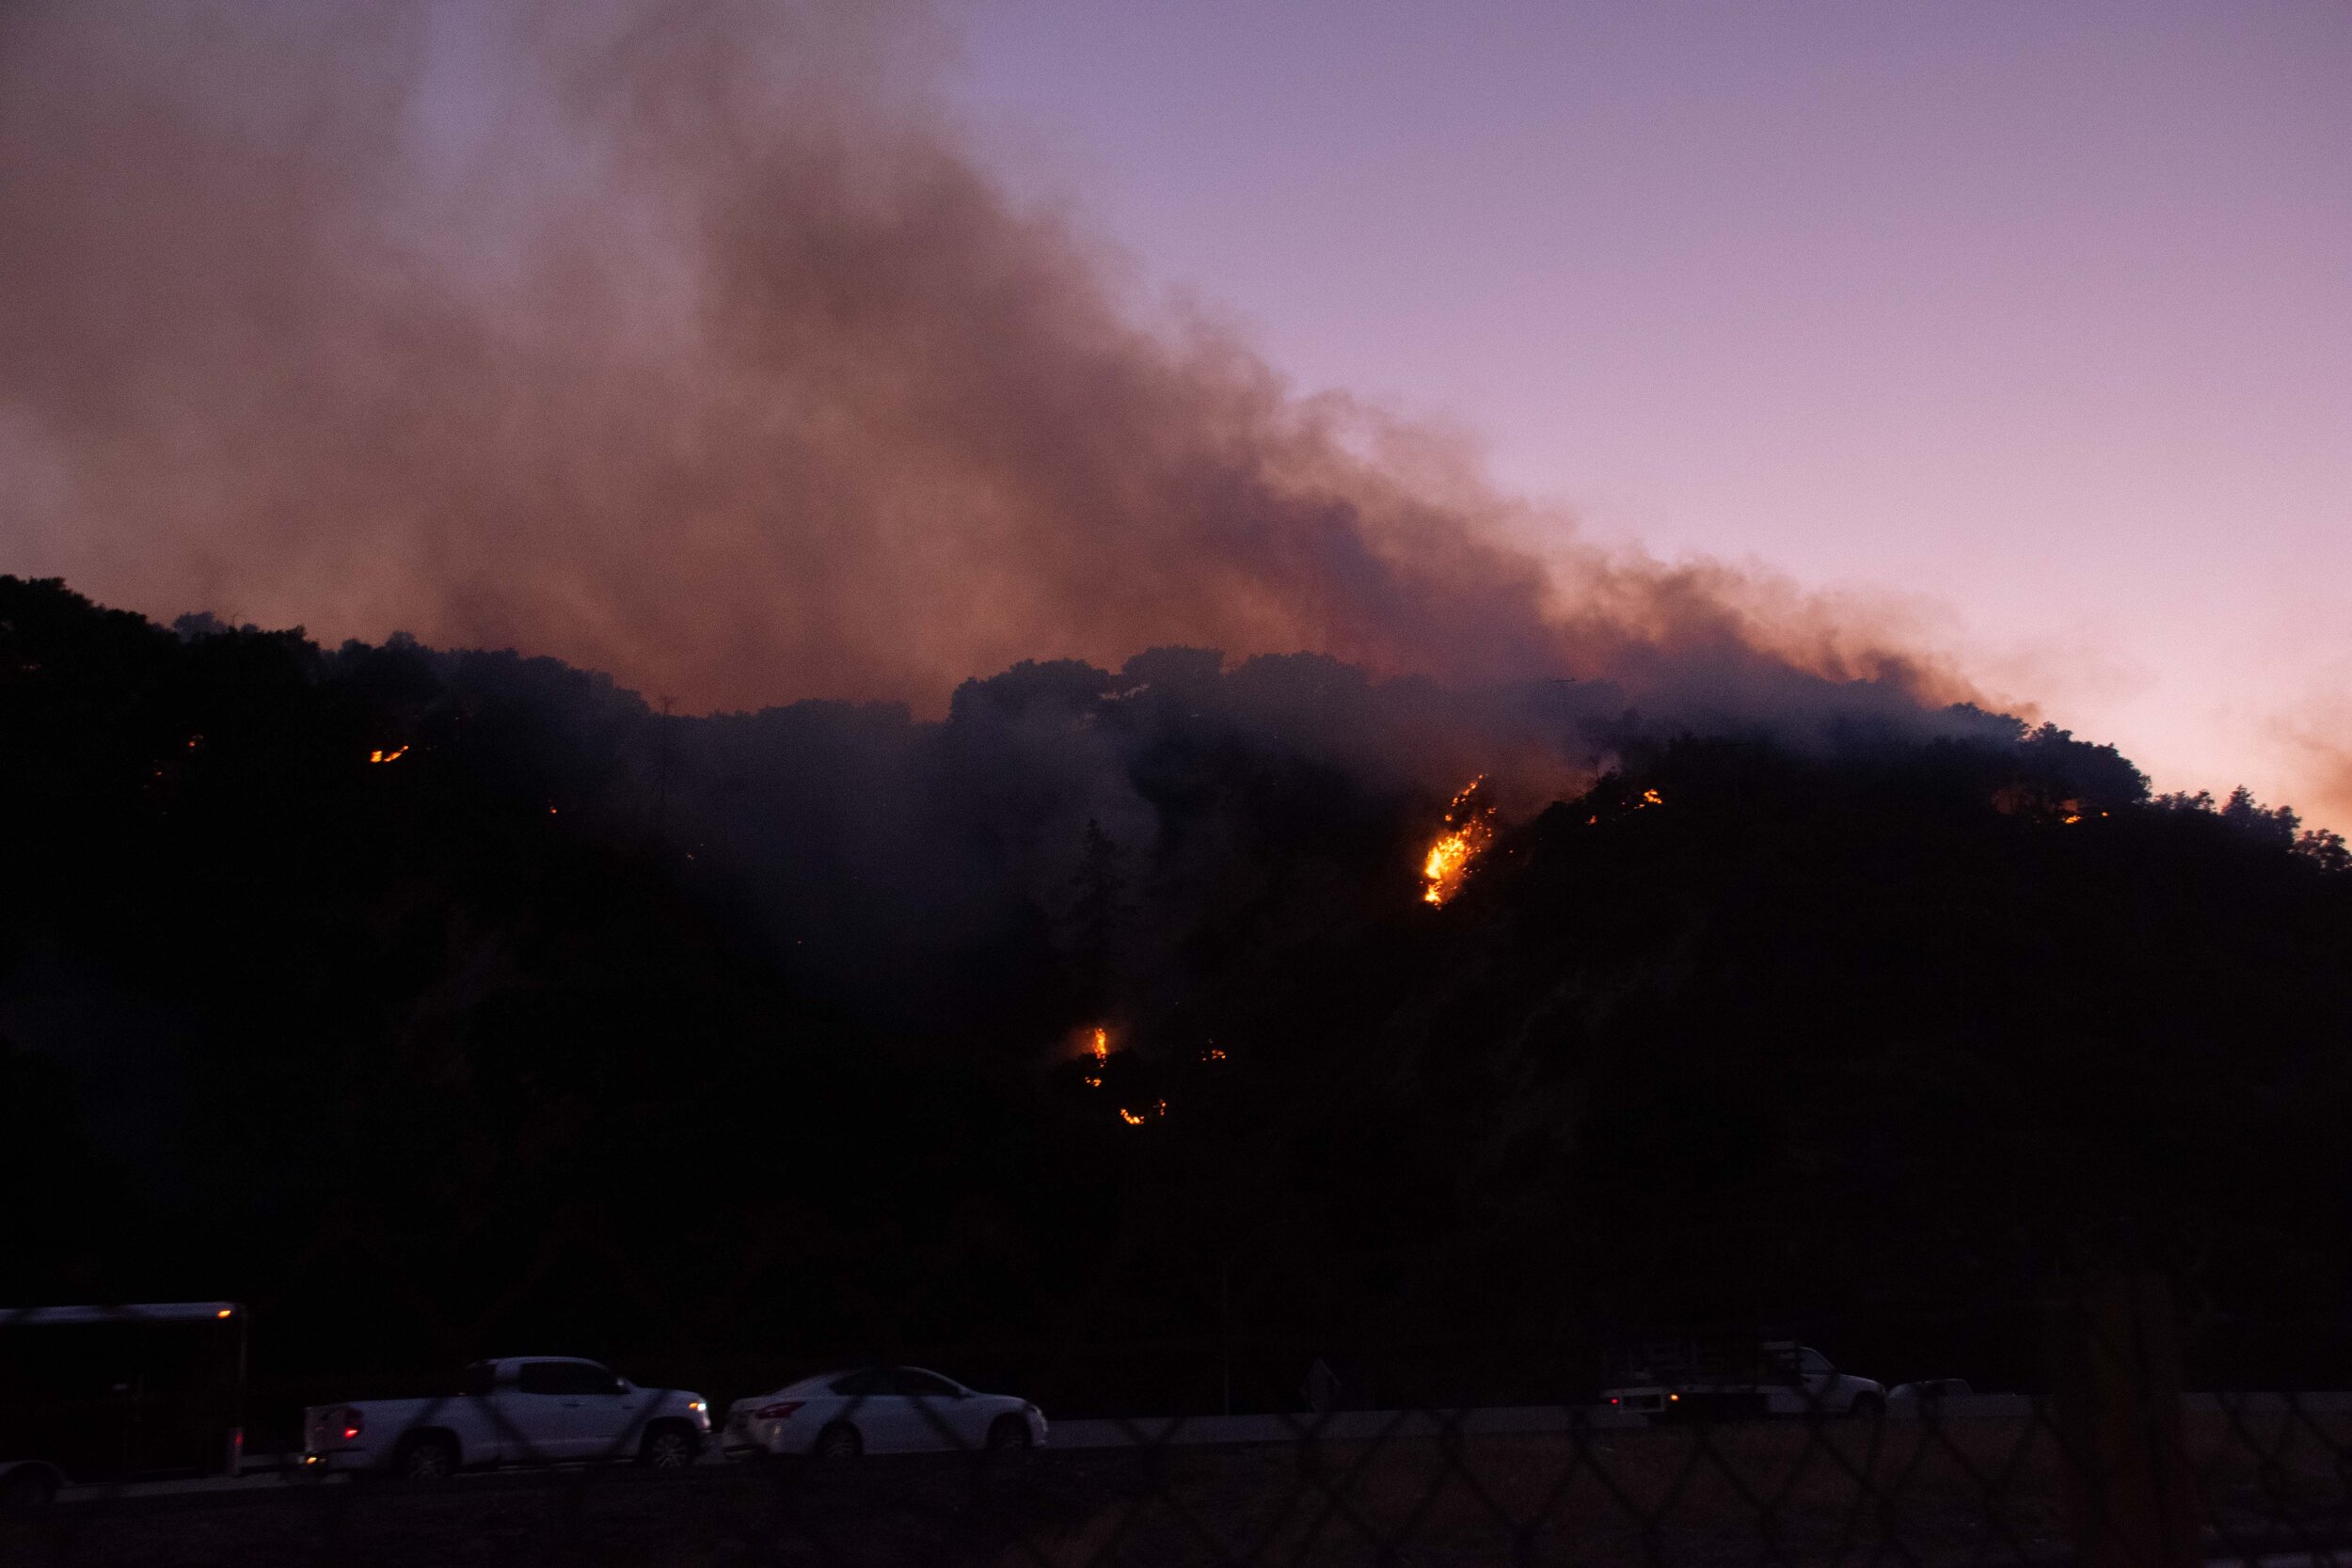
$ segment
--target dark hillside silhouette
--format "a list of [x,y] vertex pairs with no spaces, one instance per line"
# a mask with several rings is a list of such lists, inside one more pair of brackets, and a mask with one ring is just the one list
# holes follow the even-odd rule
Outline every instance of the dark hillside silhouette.
[[[1603,684],[1447,692],[1302,657],[1225,666],[1203,650],[1158,650],[1118,672],[1027,665],[964,688],[946,721],[835,703],[686,720],[550,659],[310,641],[198,618],[171,632],[41,583],[0,578],[0,804],[11,825],[0,891],[0,1157],[9,1183],[0,1300],[242,1298],[254,1306],[269,1377],[400,1375],[529,1338],[712,1385],[861,1348],[960,1346],[980,1361],[1045,1343],[1089,1368],[1103,1402],[1209,1400],[1205,1346],[1244,1342],[1362,1355],[1379,1378],[1445,1378],[1443,1344],[1552,1348],[1518,1365],[1555,1392],[1594,1334],[1639,1322],[1966,1313],[2118,1237],[2187,1273],[2217,1312],[2336,1313],[2352,1259],[2341,1129],[2352,1116],[2352,886],[2341,842],[2249,800],[2158,800],[2115,751],[1972,710],[1899,715],[1873,691],[1843,721],[1826,687],[1798,729],[1632,712]],[[1503,830],[1453,902],[1425,905],[1417,873],[1468,752],[1495,755]],[[1308,1357],[1271,1353],[1250,1398],[1289,1399]]]

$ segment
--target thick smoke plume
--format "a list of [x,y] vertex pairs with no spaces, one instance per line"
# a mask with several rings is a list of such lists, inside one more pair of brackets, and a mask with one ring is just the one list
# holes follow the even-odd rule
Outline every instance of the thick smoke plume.
[[1301,399],[1244,346],[1199,323],[1152,321],[1096,246],[1056,214],[1022,208],[966,153],[938,85],[946,45],[934,18],[891,6],[654,0],[511,6],[169,0],[101,6],[18,1],[0,22],[0,569],[62,576],[93,595],[167,616],[190,609],[372,639],[400,627],[439,645],[514,645],[605,670],[687,710],[748,707],[813,695],[896,699],[936,713],[958,680],[1034,657],[1118,662],[1154,644],[1328,654],[1373,671],[1459,681],[1608,675],[1637,698],[1755,716],[1858,679],[1891,706],[1958,691],[1851,624],[1719,570],[1669,569],[1568,543],[1544,561],[1509,543],[1515,507],[1431,445],[1337,399]]

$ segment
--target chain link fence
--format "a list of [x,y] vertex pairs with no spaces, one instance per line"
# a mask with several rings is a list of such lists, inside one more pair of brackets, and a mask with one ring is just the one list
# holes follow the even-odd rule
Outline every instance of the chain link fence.
[[[1545,1349],[1485,1337],[1329,1354],[1229,1336],[1185,1343],[926,1347],[925,1359],[1002,1392],[995,1400],[890,1358],[780,1386],[747,1382],[695,1392],[639,1387],[554,1356],[482,1365],[416,1401],[328,1402],[294,1418],[288,1386],[245,1377],[247,1323],[233,1304],[0,1314],[9,1372],[0,1561],[13,1565],[493,1563],[1453,1564],[2052,1563],[2155,1568],[2211,1562],[2352,1562],[2352,1394],[2317,1388],[2219,1393],[2186,1386],[2199,1366],[2236,1361],[2251,1338],[2327,1338],[2309,1325],[2252,1325],[2184,1312],[2181,1291],[2161,1275],[2115,1268],[1981,1311],[2029,1326],[2041,1371],[2015,1392],[1981,1392],[1950,1376],[1886,1390],[1772,1343],[1763,1358],[1602,1358],[1571,1398],[1512,1402]],[[1120,1407],[1171,1364],[1189,1361],[1195,1409]],[[1851,1318],[1810,1325],[1825,1342],[1894,1343],[1906,1325]],[[1300,1369],[1287,1411],[1267,1370]],[[114,1337],[112,1351],[63,1346],[76,1333]],[[205,1475],[153,1480],[164,1457]],[[1714,1336],[1716,1345],[1767,1345],[1753,1332]],[[184,1446],[209,1429],[221,1444],[208,1456]],[[172,1341],[166,1354],[135,1351],[142,1334]],[[1449,1380],[1463,1398],[1411,1397]],[[229,1448],[229,1418],[255,1441]]]

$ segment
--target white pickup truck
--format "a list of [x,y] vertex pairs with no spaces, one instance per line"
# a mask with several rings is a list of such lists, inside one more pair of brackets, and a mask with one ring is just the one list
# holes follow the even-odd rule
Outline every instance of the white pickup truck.
[[466,1370],[457,1392],[434,1398],[366,1401],[307,1408],[304,1419],[305,1468],[370,1471],[418,1481],[439,1479],[464,1467],[629,1460],[657,1468],[692,1465],[711,1430],[707,1401],[683,1390],[640,1388],[594,1361],[562,1357],[511,1357],[475,1363]]

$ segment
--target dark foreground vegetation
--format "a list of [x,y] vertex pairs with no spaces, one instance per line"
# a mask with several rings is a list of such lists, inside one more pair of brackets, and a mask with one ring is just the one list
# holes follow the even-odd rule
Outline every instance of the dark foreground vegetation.
[[[2352,884],[2341,843],[2247,801],[2158,800],[2115,752],[1972,711],[1901,715],[1872,691],[1794,730],[1642,717],[1603,687],[1464,696],[1375,685],[1337,664],[1157,652],[1120,672],[1032,665],[964,688],[945,722],[839,704],[687,721],[553,661],[310,641],[202,621],[167,630],[39,583],[0,578],[0,1303],[230,1298],[253,1307],[257,1379],[280,1401],[400,1390],[475,1354],[568,1350],[727,1398],[859,1353],[930,1358],[1067,1411],[1295,1406],[1305,1362],[1330,1355],[1376,1400],[1564,1397],[1590,1385],[1599,1338],[1663,1321],[1793,1324],[1861,1371],[2031,1382],[2030,1299],[2056,1270],[2119,1249],[2176,1274],[2204,1327],[2199,1382],[2340,1383],[2352,1222]],[[1530,736],[1582,773],[1566,800],[1512,811],[1458,897],[1430,908],[1416,873],[1466,763],[1532,774]]]

